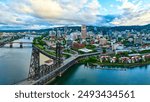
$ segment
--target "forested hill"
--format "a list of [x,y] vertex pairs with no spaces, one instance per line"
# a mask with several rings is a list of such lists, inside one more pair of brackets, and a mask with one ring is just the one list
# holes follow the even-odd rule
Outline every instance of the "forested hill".
[[[91,26],[87,26],[88,31],[92,31],[97,32],[101,31],[105,32],[109,30],[114,31],[119,31],[130,30],[134,29],[133,30],[141,31],[146,30],[150,30],[150,24],[142,26],[121,26],[109,27],[105,27]],[[52,29],[51,27],[50,29],[46,29],[34,30],[0,30],[0,32],[21,32],[30,31],[33,32],[31,31],[39,32],[48,31]],[[76,31],[78,31],[76,30],[81,31],[81,26],[67,26],[67,29],[71,29],[73,31],[71,32]],[[59,27],[58,26],[59,30],[64,30],[64,27]]]

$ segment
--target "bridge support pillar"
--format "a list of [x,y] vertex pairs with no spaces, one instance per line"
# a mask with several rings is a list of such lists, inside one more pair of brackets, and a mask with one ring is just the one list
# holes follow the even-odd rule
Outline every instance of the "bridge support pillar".
[[29,79],[34,80],[35,80],[39,78],[40,78],[40,52],[36,49],[33,47],[31,59],[29,72],[28,79],[31,80]]
[[23,44],[21,42],[20,44],[20,48],[23,48]]
[[4,44],[0,42],[0,47],[4,45]]
[[11,44],[10,42],[10,48],[14,47],[13,46],[12,42]]

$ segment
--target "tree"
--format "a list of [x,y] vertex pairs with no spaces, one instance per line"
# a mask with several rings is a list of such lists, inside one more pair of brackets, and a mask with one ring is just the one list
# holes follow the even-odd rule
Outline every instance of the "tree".
[[93,45],[86,45],[86,48],[89,49],[95,49],[97,47]]
[[119,36],[118,41],[121,42],[122,40],[121,36],[120,38]]
[[106,53],[106,48],[103,48],[102,52],[105,53]]

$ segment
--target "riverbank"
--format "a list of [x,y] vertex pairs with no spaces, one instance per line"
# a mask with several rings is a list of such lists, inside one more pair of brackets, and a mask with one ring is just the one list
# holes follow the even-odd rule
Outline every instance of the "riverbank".
[[148,65],[150,64],[150,61],[143,62],[137,63],[126,63],[128,64],[122,63],[114,63],[104,62],[102,63],[98,61],[99,60],[92,58],[94,59],[87,58],[89,59],[82,59],[78,62],[81,64],[88,64],[86,63],[93,65],[98,65],[103,67],[107,66],[112,67],[121,67],[125,68],[123,67],[130,68],[139,67],[143,66]]
[[[83,64],[76,64],[70,68],[60,77],[57,78],[52,82],[48,84],[53,85],[150,85],[150,65],[142,67],[138,67],[132,68],[134,69],[129,68],[125,70],[120,69],[116,67],[114,67],[113,66],[113,70],[108,70],[112,68],[112,67],[108,67],[103,70],[104,69],[99,70],[94,68],[95,67],[90,67],[86,66]],[[115,69],[117,70],[114,70]]]
[[9,42],[12,42],[19,39],[23,38],[23,36],[18,36],[10,39],[8,39],[4,41],[0,42],[0,48],[1,48],[6,44]]

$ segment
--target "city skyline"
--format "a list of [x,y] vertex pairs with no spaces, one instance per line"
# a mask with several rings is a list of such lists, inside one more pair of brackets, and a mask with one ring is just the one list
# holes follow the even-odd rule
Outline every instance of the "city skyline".
[[[0,71],[1,79],[0,84],[4,84],[31,85],[41,85],[45,84],[54,85],[150,85],[150,69],[149,71],[150,63],[150,32],[149,25],[145,26],[131,26],[127,29],[125,29],[129,27],[98,27],[82,25],[81,27],[60,27],[52,29],[40,30],[35,31],[29,30],[22,30],[13,31],[9,30],[5,32],[0,32],[0,51],[1,49],[0,57],[0,61],[1,73]],[[116,28],[122,28],[119,30]],[[140,73],[141,77],[138,77]],[[115,30],[111,29],[114,28]],[[95,79],[95,81],[92,80]]]
[[40,0],[20,0],[22,1],[16,0],[1,0],[0,3],[0,8],[1,6],[0,13],[1,17],[0,22],[0,29],[3,30],[10,30],[31,29],[42,29],[49,28],[52,26],[74,25],[80,25],[84,24],[86,25],[107,26],[124,26],[139,25],[143,25],[150,24],[150,4],[149,6],[150,1],[146,0],[109,0],[105,1],[101,0],[81,0],[83,1],[77,0],[76,1],[70,0],[44,0],[46,1]]

